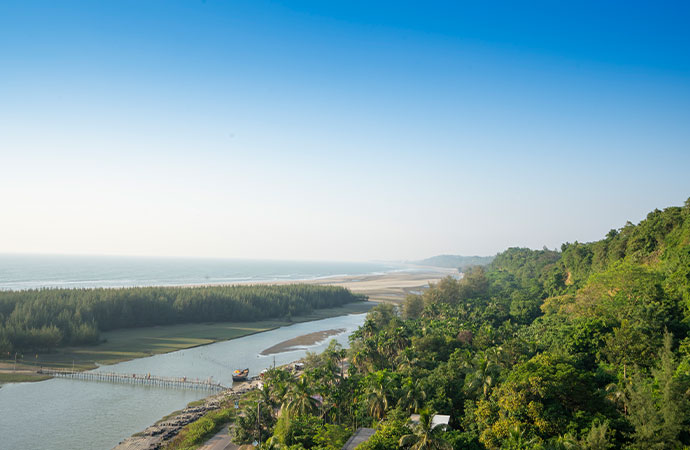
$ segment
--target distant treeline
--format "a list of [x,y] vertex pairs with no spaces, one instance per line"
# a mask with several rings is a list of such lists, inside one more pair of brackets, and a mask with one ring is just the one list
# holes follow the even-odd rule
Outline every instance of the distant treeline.
[[450,268],[456,268],[462,271],[464,271],[473,266],[482,266],[487,265],[493,261],[494,256],[472,256],[450,255],[439,255],[436,256],[413,262],[415,264],[427,266]]
[[0,355],[15,351],[36,350],[49,350],[62,345],[93,344],[98,342],[100,332],[114,329],[199,322],[252,321],[274,318],[280,318],[309,313],[315,309],[340,306],[350,302],[364,300],[363,296],[354,294],[340,287],[294,284],[278,286],[272,285],[189,287],[148,287],[108,289],[49,289],[0,292]]

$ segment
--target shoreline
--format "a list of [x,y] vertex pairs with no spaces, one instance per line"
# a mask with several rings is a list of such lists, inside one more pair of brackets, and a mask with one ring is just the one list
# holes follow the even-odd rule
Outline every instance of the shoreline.
[[370,277],[376,277],[399,274],[433,274],[444,273],[451,275],[459,273],[457,269],[433,266],[423,266],[411,264],[401,264],[402,268],[373,272],[366,272],[355,274],[335,274],[318,276],[306,278],[280,278],[248,279],[228,281],[177,283],[142,284],[122,285],[87,286],[77,283],[89,283],[85,282],[73,282],[73,286],[61,285],[40,285],[24,288],[0,287],[0,292],[17,292],[46,289],[52,290],[111,289],[156,288],[190,288],[247,285],[262,285],[307,284],[322,284],[339,283],[347,280]]
[[244,396],[260,387],[260,380],[253,379],[236,388],[232,387],[222,391],[189,403],[185,408],[168,414],[143,430],[125,438],[116,445],[112,450],[147,450],[153,448],[160,448],[176,438],[186,426],[198,420],[208,413],[219,410],[224,406],[228,407],[231,401],[241,401]]
[[[400,272],[380,274],[371,274],[359,276],[333,277],[326,279],[306,281],[312,283],[334,285],[340,285],[358,293],[363,293],[369,296],[368,304],[373,305],[380,302],[386,302],[401,303],[406,295],[416,290],[422,290],[428,286],[429,282],[437,282],[445,276],[460,276],[457,270],[442,269],[442,270],[419,272],[415,276],[401,277]],[[150,448],[151,439],[162,445],[175,437],[183,427],[178,428],[173,436],[168,439],[155,438],[152,433],[158,433],[161,422],[169,419],[166,417],[136,434],[124,440],[112,450],[130,450]],[[266,349],[262,353],[275,348],[289,347],[292,342],[307,337],[316,337],[320,333],[327,333],[335,330],[325,330],[321,332],[311,333],[278,343]],[[209,396],[204,399],[206,405],[222,393]],[[183,417],[186,411],[183,411],[175,415],[174,418]],[[205,442],[212,439],[215,435],[208,438]],[[352,290],[350,285],[356,288]]]
[[[49,354],[39,354],[35,362],[18,362],[14,371],[14,362],[10,360],[0,360],[0,388],[4,383],[42,381],[37,371],[43,366],[51,368],[73,368],[79,371],[90,370],[102,365],[110,365],[125,361],[226,341],[290,325],[349,314],[365,313],[378,302],[401,303],[408,294],[421,292],[431,283],[437,282],[445,276],[460,276],[456,269],[428,267],[418,267],[415,271],[404,270],[370,274],[336,276],[313,279],[266,282],[249,282],[241,284],[269,284],[273,285],[306,284],[341,286],[357,294],[363,294],[369,297],[368,302],[352,302],[336,308],[318,309],[307,315],[295,317],[288,323],[280,318],[254,322],[228,322],[193,324],[183,324],[116,330],[103,333],[104,342],[95,346],[66,347]],[[134,341],[127,343],[121,336],[141,334],[144,340],[163,333],[171,343],[169,347],[163,349],[158,345],[143,349]],[[120,339],[126,342],[113,350],[112,341]],[[207,285],[187,285],[179,287],[202,287]],[[93,355],[85,359],[84,354]]]
[[[93,361],[94,365],[84,366],[74,366],[74,370],[79,372],[92,370],[98,367],[108,366],[136,359],[209,345],[274,330],[282,327],[352,314],[364,314],[375,306],[375,302],[366,301],[364,302],[354,302],[338,307],[315,310],[309,315],[293,317],[290,322],[280,320],[249,322],[245,324],[260,324],[272,321],[275,325],[254,330],[227,338],[209,339],[204,342],[187,345],[172,349],[134,356],[120,358],[106,362]],[[0,388],[7,383],[44,381],[53,377],[40,374],[39,372],[43,366],[37,366],[32,364],[16,363],[17,370],[13,370],[14,362],[7,361],[0,361]],[[134,330],[169,329],[188,326],[189,324],[183,324],[119,330],[115,332],[129,332]],[[67,362],[63,364],[50,365],[50,369],[68,369],[73,367]],[[84,348],[98,348],[98,346],[89,346],[87,347],[68,347],[62,350],[81,352]],[[237,325],[237,322],[221,322],[213,325]],[[198,326],[204,326],[204,324],[191,324]]]

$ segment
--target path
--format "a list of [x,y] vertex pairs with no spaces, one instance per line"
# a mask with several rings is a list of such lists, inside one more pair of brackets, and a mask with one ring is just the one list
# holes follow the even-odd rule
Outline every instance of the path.
[[197,449],[200,450],[237,450],[239,447],[235,444],[231,442],[231,437],[229,433],[229,423],[220,430],[217,434],[210,439],[202,446]]

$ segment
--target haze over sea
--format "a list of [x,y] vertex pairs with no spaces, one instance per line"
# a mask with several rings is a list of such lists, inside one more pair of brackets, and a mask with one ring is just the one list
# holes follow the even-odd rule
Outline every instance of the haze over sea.
[[230,284],[248,282],[291,280],[304,280],[335,276],[370,274],[399,270],[402,266],[386,263],[354,262],[304,261],[230,259],[128,257],[120,256],[89,256],[0,254],[0,290],[19,290],[43,288],[84,288],[107,287],[162,286],[178,286],[208,284]]

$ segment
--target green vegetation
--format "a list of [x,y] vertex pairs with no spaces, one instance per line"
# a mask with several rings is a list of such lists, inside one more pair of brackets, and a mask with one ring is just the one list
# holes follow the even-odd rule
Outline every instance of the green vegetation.
[[26,373],[20,372],[14,373],[11,372],[7,373],[0,373],[0,385],[4,383],[29,382],[43,381],[50,378],[49,376],[33,374],[34,373]]
[[296,322],[316,320],[334,316],[355,313],[365,313],[373,305],[369,302],[356,302],[333,308],[327,308],[315,310],[306,315],[293,316],[290,323],[285,320],[270,320],[247,322],[199,323],[159,326],[108,331],[101,333],[101,342],[97,345],[89,345],[66,347],[61,347],[49,352],[34,354],[25,354],[17,368],[34,369],[39,367],[72,368],[83,370],[95,368],[97,364],[114,364],[122,361],[204,345],[219,341],[232,339],[269,330]]
[[[344,437],[360,426],[374,426],[377,431],[363,449],[428,448],[481,449],[683,449],[690,445],[690,199],[685,206],[652,212],[642,223],[609,232],[604,240],[586,244],[565,244],[560,251],[512,248],[498,255],[488,267],[469,270],[461,281],[448,277],[418,296],[410,296],[401,309],[384,304],[372,309],[362,327],[351,336],[348,376],[342,376],[346,353],[333,342],[322,355],[308,355],[304,373],[298,378],[281,369],[269,372],[261,398],[261,438],[267,448],[312,449],[334,448],[319,439],[327,433]],[[252,419],[236,427],[235,442],[247,443],[258,437],[253,403],[244,413]],[[450,415],[450,430],[430,428],[429,419],[434,413]],[[408,420],[413,411],[422,415],[417,425]]]
[[235,415],[234,409],[228,405],[223,408],[206,413],[202,418],[184,427],[180,433],[166,446],[166,449],[175,450],[191,450],[196,448],[202,443],[219,431],[222,426],[234,419]]
[[152,287],[117,289],[49,289],[0,292],[0,354],[53,350],[62,346],[98,344],[101,332],[118,329],[189,323],[218,322],[249,322],[311,314],[315,310],[340,306],[365,298],[339,287],[300,284],[278,285],[187,287]]
[[321,355],[307,354],[304,374],[298,378],[286,369],[278,368],[269,370],[264,377],[264,387],[251,402],[243,406],[235,424],[233,438],[237,444],[247,444],[260,440],[266,447],[307,448],[326,450],[336,450],[341,448],[351,434],[350,427],[340,422],[347,417],[346,410],[352,406],[347,404],[344,390],[348,382],[342,375],[345,352],[336,341],[331,341],[329,346]]

